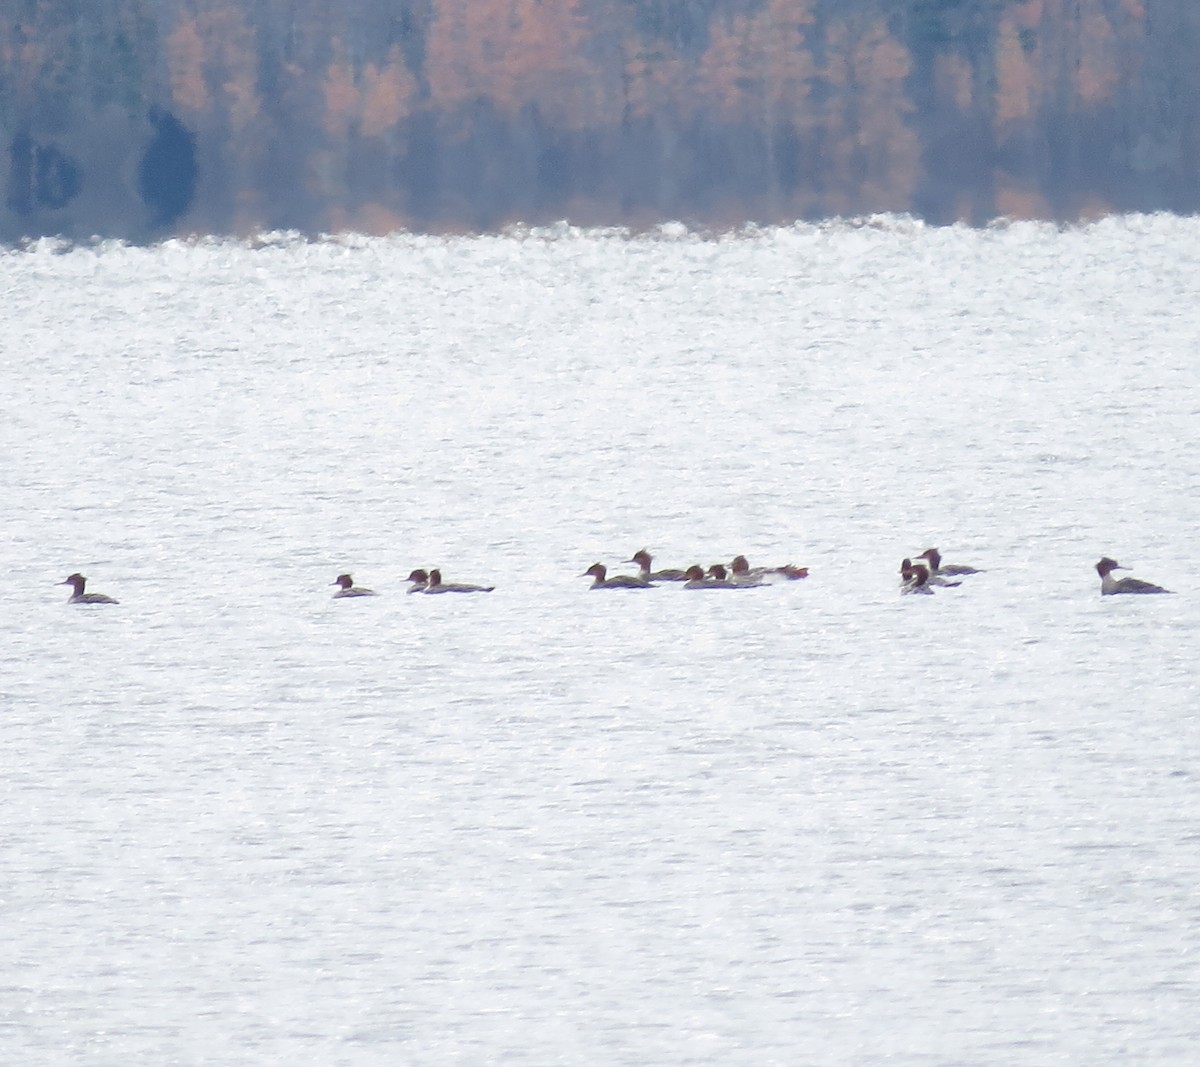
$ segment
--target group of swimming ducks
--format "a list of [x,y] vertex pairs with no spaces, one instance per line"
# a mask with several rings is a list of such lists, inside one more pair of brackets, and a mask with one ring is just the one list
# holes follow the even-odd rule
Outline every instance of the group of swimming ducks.
[[939,551],[935,548],[930,548],[915,558],[924,562],[913,563],[908,557],[902,560],[900,571],[901,577],[901,593],[931,595],[933,591],[933,586],[954,587],[961,585],[961,581],[949,581],[950,576],[963,576],[983,572],[979,569],[971,566],[954,564],[943,565]]
[[[807,578],[809,569],[788,564],[768,567],[751,567],[744,555],[737,555],[729,565],[714,564],[707,568],[695,564],[684,569],[652,569],[653,559],[647,550],[641,549],[625,562],[638,564],[638,574],[620,574],[609,577],[605,565],[597,561],[580,576],[593,577],[590,589],[642,589],[655,587],[658,583],[680,583],[684,589],[743,589],[757,587],[780,580],[789,581]],[[900,567],[902,594],[932,595],[935,586],[954,587],[961,585],[961,577],[983,572],[977,567],[943,563],[938,549],[932,547],[913,559],[905,558]],[[1114,578],[1112,571],[1129,569],[1104,556],[1095,566],[1101,580],[1101,595],[1171,593],[1166,588],[1131,577]],[[444,582],[440,569],[414,569],[406,579],[410,584],[407,593],[431,594],[492,592],[495,586]],[[75,572],[60,584],[72,586],[71,604],[118,604],[116,599],[105,594],[85,592],[87,578]],[[355,585],[349,573],[338,575],[332,584],[338,586],[333,598],[371,597],[379,595],[373,590]]]
[[646,549],[641,549],[624,563],[637,563],[640,571],[635,575],[620,574],[609,577],[605,565],[597,562],[579,576],[593,578],[590,589],[633,589],[654,587],[657,583],[681,583],[684,589],[746,589],[764,585],[776,580],[798,580],[808,577],[808,568],[786,564],[779,566],[752,568],[744,555],[737,555],[727,567],[722,563],[713,564],[706,569],[698,564],[682,569],[653,569],[653,558]]
[[[915,558],[924,561],[915,563],[909,558],[902,560],[900,571],[901,577],[901,593],[931,595],[935,586],[956,587],[962,584],[960,580],[949,579],[981,573],[980,569],[965,565],[943,565],[939,551],[932,547]],[[1101,595],[1130,594],[1162,594],[1172,592],[1155,584],[1131,577],[1118,579],[1113,577],[1112,571],[1128,569],[1109,557],[1103,557],[1096,565],[1096,570],[1101,579]]]
[[[407,593],[435,594],[458,593],[491,592],[496,587],[462,583],[448,583],[443,581],[440,569],[435,568],[428,571],[424,569],[414,569],[406,579],[410,584]],[[341,574],[331,583],[340,587],[332,596],[336,598],[374,596],[378,595],[374,590],[354,585],[351,574]]]

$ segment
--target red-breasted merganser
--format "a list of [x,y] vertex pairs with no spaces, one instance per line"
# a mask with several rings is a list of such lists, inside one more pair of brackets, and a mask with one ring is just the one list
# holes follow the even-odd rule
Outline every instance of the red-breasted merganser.
[[931,576],[964,575],[983,573],[981,569],[965,565],[942,565],[940,553],[937,548],[929,548],[922,553],[916,558],[927,560]]
[[460,583],[443,583],[440,570],[432,569],[428,576],[428,583],[423,592],[427,594],[486,592],[492,592],[495,587],[486,587],[479,585]]
[[790,580],[797,580],[807,578],[809,573],[809,567],[797,567],[791,564],[785,564],[773,569],[776,573]]
[[736,583],[732,580],[723,564],[718,563],[710,566],[707,572],[707,577],[711,583],[742,588],[746,588],[751,587],[745,583]]
[[343,574],[338,576],[332,584],[340,586],[339,590],[333,594],[333,598],[373,596],[379,595],[372,590],[354,585],[351,575]]
[[788,580],[796,580],[806,578],[809,572],[808,567],[797,567],[791,564],[786,564],[776,567],[750,567],[747,558],[743,555],[738,555],[732,560],[730,567],[734,581],[743,583],[770,580],[776,577],[781,577]]
[[689,589],[728,589],[749,588],[729,580],[722,564],[714,564],[709,570],[707,574],[701,565],[692,565],[685,570],[685,582],[682,588]]
[[[928,567],[927,572],[926,584],[930,586],[957,587],[961,585],[961,581],[949,581],[937,574],[928,573]],[[914,566],[910,560],[906,558],[902,562],[900,570],[902,585],[908,583],[912,580],[914,572]]]
[[408,594],[423,592],[428,585],[429,577],[429,573],[423,569],[414,569],[405,580],[412,583],[407,591]]
[[1130,577],[1119,579],[1113,578],[1111,572],[1118,569],[1129,569],[1118,564],[1115,560],[1105,557],[1096,564],[1096,569],[1101,578],[1101,595],[1128,594],[1153,594],[1170,593],[1171,591],[1154,584]]
[[[930,576],[928,568],[921,564],[910,564],[904,583],[901,588],[901,594],[912,594],[933,595],[933,590],[928,583]],[[902,567],[902,576],[907,573]]]
[[85,586],[87,579],[79,573],[74,573],[58,585],[65,584],[73,586],[73,594],[68,598],[68,603],[75,604],[118,604],[119,600],[100,593],[85,593]]
[[760,567],[751,568],[746,557],[742,555],[738,555],[732,560],[730,565],[733,581],[743,585],[761,584],[764,578],[772,568]]
[[680,569],[665,569],[657,571],[652,571],[652,557],[646,549],[641,549],[632,556],[627,562],[637,563],[639,567],[639,577],[646,582],[661,581],[685,581],[685,572]]
[[581,576],[591,576],[595,578],[589,589],[640,589],[653,587],[652,583],[644,578],[627,575],[618,575],[608,578],[606,567],[598,562],[587,569]]

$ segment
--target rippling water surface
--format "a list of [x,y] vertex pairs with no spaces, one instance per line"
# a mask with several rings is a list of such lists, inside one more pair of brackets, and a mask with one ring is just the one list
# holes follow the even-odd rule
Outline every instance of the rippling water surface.
[[[11,1062],[545,1064],[1193,1064],[1200,1031],[1198,648],[1200,221],[1153,216],[1064,230],[1038,225],[932,230],[895,218],[707,238],[670,228],[648,237],[554,231],[486,238],[172,243],[154,248],[37,246],[0,255],[0,566],[3,805],[0,809],[0,1035]],[[741,593],[591,592],[579,573],[597,559],[614,567],[645,545],[664,566],[730,559],[810,565],[810,579]],[[931,545],[988,570],[930,598],[897,596],[898,560]],[[1108,553],[1177,595],[1101,599],[1092,565]],[[488,596],[406,597],[405,574],[433,564],[450,579],[497,584]],[[119,607],[69,608],[61,578],[79,569]],[[347,569],[379,598],[333,601],[329,582]]]

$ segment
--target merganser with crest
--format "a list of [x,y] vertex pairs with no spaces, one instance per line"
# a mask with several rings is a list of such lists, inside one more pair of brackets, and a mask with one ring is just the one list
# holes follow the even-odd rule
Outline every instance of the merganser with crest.
[[100,593],[85,593],[85,586],[87,579],[79,573],[74,573],[58,585],[65,584],[73,586],[73,594],[68,598],[68,603],[75,604],[118,604],[119,600]]
[[[929,586],[956,587],[961,585],[961,581],[949,581],[937,574],[928,573],[927,567],[927,576],[925,584]],[[902,561],[900,570],[902,585],[910,583],[914,576],[914,564],[907,558]]]
[[778,576],[782,577],[788,580],[796,580],[806,578],[809,572],[808,567],[797,567],[789,563],[776,567],[750,567],[747,558],[743,555],[738,555],[732,560],[730,567],[734,581],[744,584],[751,584]]
[[435,568],[428,573],[428,583],[423,591],[427,594],[454,593],[489,592],[493,591],[495,587],[486,587],[479,585],[460,583],[443,583],[440,570]]
[[710,582],[714,584],[740,588],[747,588],[752,587],[747,583],[739,583],[732,581],[723,564],[712,564],[708,569],[707,576]]
[[643,578],[627,575],[616,575],[610,578],[607,577],[607,568],[602,564],[598,562],[587,569],[581,576],[591,576],[595,579],[589,589],[641,589],[654,587],[651,582]]
[[333,594],[333,598],[376,596],[378,594],[372,590],[362,587],[356,587],[350,574],[343,574],[338,576],[332,584],[340,586],[339,590]]
[[685,571],[680,569],[665,569],[655,572],[651,570],[652,564],[652,555],[644,548],[634,553],[628,562],[637,563],[639,567],[639,577],[646,582],[661,581],[685,581]]
[[916,558],[927,560],[931,576],[964,575],[983,573],[981,569],[965,565],[957,565],[951,564],[943,566],[941,562],[941,557],[938,548],[929,548],[922,553]]
[[429,574],[426,570],[417,568],[413,570],[405,580],[412,583],[407,591],[408,594],[423,592],[428,584],[429,578]]
[[910,564],[907,572],[902,568],[902,576],[906,577],[901,589],[901,594],[910,594],[933,595],[933,590],[928,583],[930,576],[928,568],[921,564]]
[[1157,594],[1170,593],[1171,591],[1157,585],[1131,577],[1119,579],[1113,578],[1111,572],[1118,569],[1129,569],[1120,565],[1112,558],[1104,557],[1096,564],[1096,569],[1101,578],[1101,595],[1130,594]]
[[683,588],[688,589],[735,589],[748,587],[729,580],[722,564],[716,564],[709,568],[708,574],[700,565],[689,566],[685,572],[686,579]]

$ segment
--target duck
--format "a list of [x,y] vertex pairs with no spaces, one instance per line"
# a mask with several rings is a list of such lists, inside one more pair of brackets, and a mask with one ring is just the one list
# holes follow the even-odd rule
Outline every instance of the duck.
[[[907,572],[907,576],[900,590],[903,595],[913,594],[932,595],[934,590],[928,584],[930,576],[929,568],[922,564],[911,564]],[[902,567],[902,576],[906,573]]]
[[429,578],[429,574],[426,570],[418,568],[411,571],[409,576],[405,580],[412,583],[407,591],[408,594],[423,592],[428,584]]
[[926,560],[931,576],[952,576],[985,573],[980,569],[966,565],[958,565],[954,564],[942,565],[940,551],[936,548],[928,548],[916,558]]
[[579,576],[591,576],[595,579],[589,589],[633,589],[652,588],[653,584],[644,578],[627,575],[616,575],[610,578],[607,577],[607,568],[598,561]]
[[[960,587],[962,581],[950,581],[936,574],[930,573],[926,567],[927,577],[925,583],[929,586],[952,587]],[[914,564],[907,558],[902,561],[900,570],[902,585],[911,581],[914,575]]]
[[73,586],[73,592],[67,603],[76,604],[119,604],[118,599],[99,593],[85,593],[86,577],[78,573],[74,573],[60,583]]
[[775,568],[775,573],[779,574],[789,580],[800,580],[808,577],[810,569],[806,566],[802,567],[797,567],[791,564],[785,564]]
[[1096,569],[1101,579],[1101,595],[1130,594],[1164,594],[1172,592],[1158,585],[1130,577],[1116,579],[1112,577],[1112,571],[1119,569],[1128,569],[1109,557],[1103,557],[1096,565]]
[[753,578],[741,578],[736,574],[730,574],[722,563],[710,565],[707,572],[707,578],[711,584],[740,589],[753,588],[766,584]]
[[440,570],[435,568],[429,571],[427,584],[423,591],[426,594],[457,593],[490,592],[494,590],[494,586],[487,587],[480,585],[461,583],[447,583],[443,582]]
[[644,548],[634,553],[630,559],[624,562],[638,563],[639,567],[639,577],[647,582],[662,581],[680,582],[685,581],[685,571],[680,569],[664,569],[657,571],[652,571],[652,555]]
[[709,566],[706,576],[709,581],[714,584],[740,588],[746,588],[751,587],[747,584],[734,582],[730,577],[728,572],[723,564],[718,563]]
[[339,590],[333,594],[333,598],[362,597],[379,595],[371,589],[355,586],[351,574],[340,574],[332,584],[340,586]]
[[760,583],[778,576],[788,580],[796,580],[806,578],[809,572],[808,567],[797,567],[789,563],[775,567],[751,567],[745,555],[737,555],[730,564],[733,580],[745,584]]
[[706,573],[703,567],[699,565],[694,565],[687,568],[685,572],[686,578],[683,588],[688,589],[735,589],[748,587],[730,580],[722,564],[713,564]]

